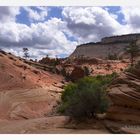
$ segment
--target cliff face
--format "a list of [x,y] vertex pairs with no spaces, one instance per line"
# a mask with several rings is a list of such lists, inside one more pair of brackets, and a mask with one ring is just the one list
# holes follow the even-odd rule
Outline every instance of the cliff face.
[[115,44],[100,44],[88,45],[84,45],[76,48],[76,49],[72,54],[70,57],[71,58],[75,58],[75,57],[77,58],[81,56],[87,57],[90,58],[97,58],[104,59],[110,54],[118,54],[118,57],[122,55],[124,51],[123,51],[126,46],[128,46],[128,43],[119,43]]
[[76,49],[70,56],[70,58],[77,58],[81,56],[91,58],[99,58],[104,59],[110,54],[117,54],[118,57],[122,57],[124,53],[124,48],[126,48],[129,44],[131,41],[135,40],[139,40],[140,38],[140,34],[128,34],[130,35],[117,36],[111,37],[107,37],[102,39],[101,42],[95,43],[91,43],[83,44],[79,46],[78,45]]
[[109,89],[109,93],[108,94],[112,102],[112,105],[109,109],[107,114],[107,118],[111,119],[112,120],[118,120],[123,121],[140,123],[140,62],[135,69],[134,67],[131,71],[123,73],[112,83]]

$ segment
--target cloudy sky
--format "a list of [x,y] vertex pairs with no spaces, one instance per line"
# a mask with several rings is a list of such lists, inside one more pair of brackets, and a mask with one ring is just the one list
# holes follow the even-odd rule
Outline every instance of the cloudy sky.
[[58,56],[59,57],[63,57],[67,56],[72,53],[78,44],[90,42],[94,42],[98,41],[103,37],[114,35],[126,34],[131,33],[140,33],[140,7],[0,7],[0,48],[8,52],[11,52],[16,55],[23,56],[22,48],[27,47],[30,51],[30,57],[34,59],[36,58],[39,59],[44,56],[48,55],[52,57]]

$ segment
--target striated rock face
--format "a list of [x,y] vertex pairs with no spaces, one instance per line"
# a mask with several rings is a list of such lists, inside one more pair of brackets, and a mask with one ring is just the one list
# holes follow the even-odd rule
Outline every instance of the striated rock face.
[[77,46],[77,47],[74,52],[70,55],[70,58],[79,58],[81,56],[89,58],[95,58],[106,59],[110,53],[111,54],[113,55],[117,54],[118,58],[121,57],[125,57],[123,58],[128,57],[125,54],[124,49],[128,46],[131,41],[136,40],[140,40],[140,34],[130,34],[121,36],[106,37],[101,40],[101,42],[94,43],[90,43],[84,44]]
[[123,121],[136,123],[140,123],[140,63],[139,66],[138,66],[130,71],[131,72],[126,72],[124,73],[114,81],[113,82],[110,87],[109,90],[109,96],[112,102],[112,106],[109,109],[107,114],[107,118],[113,120],[118,120]]
[[53,87],[48,87],[50,88],[46,88],[30,89],[10,90],[3,92],[4,91],[0,91],[0,119],[16,120],[23,119],[29,119],[43,117],[51,114],[57,105],[59,100],[60,100],[60,94],[58,93],[56,93],[56,89],[53,89]]

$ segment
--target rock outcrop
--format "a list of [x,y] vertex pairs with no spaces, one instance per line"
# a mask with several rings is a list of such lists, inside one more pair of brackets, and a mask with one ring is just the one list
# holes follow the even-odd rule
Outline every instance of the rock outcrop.
[[124,51],[127,46],[128,46],[130,42],[136,40],[140,40],[140,34],[130,34],[126,35],[118,36],[106,37],[101,40],[101,42],[94,43],[90,43],[84,44],[77,46],[77,47],[73,53],[71,54],[69,58],[80,58],[82,55],[82,57],[91,58],[96,58],[105,59],[107,58],[109,54],[116,55],[119,57],[117,58],[125,58],[129,57],[125,54],[125,51]]
[[109,92],[108,94],[112,102],[112,104],[108,111],[107,116],[108,119],[117,121],[130,122],[140,124],[140,63],[135,66],[135,67],[124,73],[123,73],[114,81],[112,83],[108,90]]
[[75,66],[69,77],[72,81],[76,81],[84,77],[85,75],[85,73],[83,69],[79,66],[80,67],[76,66]]
[[22,59],[15,56],[11,54],[9,54],[3,51],[0,51],[0,91],[5,90],[22,89],[27,89],[38,88],[48,86],[54,83],[55,82],[61,81],[63,78],[60,76],[52,73],[48,71],[41,70],[40,68],[34,67],[30,64],[28,64]]

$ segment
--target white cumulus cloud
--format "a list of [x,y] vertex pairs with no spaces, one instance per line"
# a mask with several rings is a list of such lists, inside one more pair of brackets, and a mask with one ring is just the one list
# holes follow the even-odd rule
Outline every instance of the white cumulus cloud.
[[100,7],[65,7],[63,10],[62,14],[67,23],[67,26],[72,33],[76,36],[77,36],[79,41],[82,42],[95,41],[99,41],[102,37],[107,36],[113,35],[117,32],[116,31],[120,29],[122,25],[116,20],[116,17],[111,14],[106,10]]
[[5,23],[5,22],[14,21],[16,20],[16,16],[20,13],[20,8],[18,7],[13,7],[1,6],[0,9],[0,22]]
[[140,8],[136,7],[121,7],[121,10],[117,12],[123,14],[125,19],[123,19],[125,24],[121,24],[118,20],[118,16],[117,13],[113,13],[109,10],[105,8],[101,7],[61,7],[62,13],[62,18],[58,17],[59,16],[46,18],[49,16],[49,10],[53,10],[53,7],[22,7],[27,13],[25,18],[29,18],[24,20],[30,21],[29,26],[21,22],[19,24],[17,21],[17,15],[20,16],[22,11],[20,7],[0,7],[0,48],[18,55],[22,56],[22,47],[28,47],[30,51],[31,58],[40,58],[48,54],[52,57],[66,55],[70,55],[74,50],[77,44],[81,44],[82,43],[99,41],[103,37],[114,35],[119,35],[123,34],[140,32]]
[[[23,47],[28,47],[32,54],[35,54],[36,51],[36,57],[40,57],[46,54],[47,55],[48,54],[53,57],[54,57],[57,55],[65,54],[66,55],[71,54],[77,44],[77,42],[68,40],[64,32],[63,31],[64,26],[65,28],[65,24],[61,19],[55,18],[53,18],[43,23],[33,23],[29,26],[28,26],[24,24],[13,22],[8,22],[4,24],[0,24],[0,31],[1,29],[0,36],[0,47],[3,48],[11,50],[16,50],[16,49],[21,51]],[[18,51],[20,56],[20,54],[21,52]]]
[[45,19],[48,15],[48,8],[46,7],[35,7],[35,9],[32,8],[34,7],[24,7],[24,10],[28,12],[28,16],[31,22],[32,21],[44,21]]
[[121,7],[120,13],[121,12],[124,16],[124,22],[130,27],[132,31],[130,32],[140,32],[140,7]]

